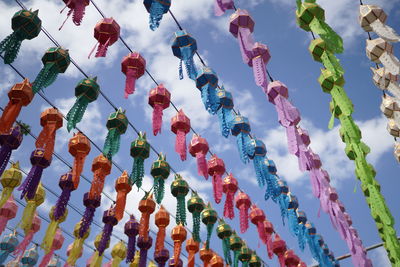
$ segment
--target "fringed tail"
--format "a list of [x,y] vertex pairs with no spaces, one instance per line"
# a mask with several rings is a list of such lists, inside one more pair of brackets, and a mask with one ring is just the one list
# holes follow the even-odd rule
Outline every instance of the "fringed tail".
[[180,130],[178,130],[176,135],[176,139],[175,150],[180,156],[181,160],[184,161],[186,160],[187,149],[186,142],[186,133]]

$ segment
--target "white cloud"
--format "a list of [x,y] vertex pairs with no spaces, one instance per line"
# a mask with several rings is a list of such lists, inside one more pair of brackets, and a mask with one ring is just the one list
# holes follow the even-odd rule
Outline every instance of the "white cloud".
[[370,258],[374,266],[391,266],[391,264],[386,251],[383,247],[379,247],[379,248],[373,250],[369,252]]
[[0,97],[1,97],[7,93],[16,82],[19,82],[15,73],[14,70],[5,67],[0,69],[0,75],[2,78],[0,82]]

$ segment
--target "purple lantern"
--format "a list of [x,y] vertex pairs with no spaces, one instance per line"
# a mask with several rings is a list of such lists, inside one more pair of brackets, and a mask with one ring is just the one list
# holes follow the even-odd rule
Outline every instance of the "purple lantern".
[[164,267],[169,258],[169,252],[168,250],[164,248],[165,249],[160,250],[156,252],[155,252],[154,256],[154,260],[158,263],[158,267]]
[[126,262],[129,263],[133,261],[136,247],[136,238],[139,232],[139,228],[140,224],[137,221],[133,215],[131,215],[129,221],[127,221],[124,227],[124,232],[128,237],[128,246],[127,253]]
[[9,133],[3,134],[0,135],[0,146],[1,144],[0,153],[0,176],[2,175],[9,160],[11,156],[12,150],[13,150],[17,149],[20,145],[22,141],[23,137],[23,135],[20,127],[18,125],[11,128],[11,129]]
[[67,206],[69,201],[71,192],[75,189],[73,181],[73,176],[71,172],[68,172],[60,177],[59,183],[59,187],[63,190],[60,196],[57,201],[54,212],[54,219],[58,222],[59,218],[63,216],[66,210],[66,206]]

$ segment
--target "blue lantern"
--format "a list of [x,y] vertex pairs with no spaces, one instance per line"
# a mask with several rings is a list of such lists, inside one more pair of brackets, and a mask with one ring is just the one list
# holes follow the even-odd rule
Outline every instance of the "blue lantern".
[[15,233],[10,233],[10,234],[4,237],[0,244],[0,265],[4,263],[9,255],[13,252],[18,244],[18,240],[15,235]]
[[312,222],[307,221],[305,225],[306,229],[306,239],[309,246],[309,248],[313,258],[318,262],[321,262],[320,253],[320,249],[318,239],[316,233],[316,229]]
[[229,135],[231,127],[231,123],[234,119],[234,115],[232,110],[234,106],[233,101],[232,94],[229,92],[225,90],[223,86],[220,87],[222,88],[217,89],[217,96],[219,100],[220,107],[217,112],[220,124],[221,132],[223,136],[227,138]]
[[146,8],[147,11],[150,15],[149,23],[150,25],[150,29],[154,31],[159,27],[163,14],[167,13],[168,12],[171,5],[171,0],[144,0],[143,4]]
[[38,254],[37,247],[35,244],[33,247],[26,251],[25,252],[21,260],[22,264],[22,267],[32,267],[36,265],[38,260]]
[[197,72],[196,67],[193,60],[193,57],[197,50],[197,45],[196,40],[192,37],[184,30],[181,30],[174,33],[174,38],[172,46],[172,50],[174,55],[180,59],[179,71],[179,75],[180,79],[183,79],[182,62],[183,61],[185,65],[188,77],[193,80],[195,80],[197,76]]
[[218,78],[215,72],[211,68],[207,67],[204,67],[199,70],[196,80],[196,86],[201,92],[201,97],[204,105],[206,109],[209,113],[213,115],[217,113],[219,106],[219,99],[217,95]]
[[260,140],[258,139],[251,139],[251,140],[248,145],[247,150],[247,151],[249,158],[253,160],[254,167],[256,174],[256,176],[259,187],[263,187],[265,185],[269,175],[269,172],[267,167],[264,163],[265,157],[267,152],[265,144]]
[[249,161],[249,157],[247,151],[247,147],[251,140],[250,135],[251,128],[249,122],[249,120],[245,117],[240,115],[240,113],[235,116],[235,117],[233,121],[232,120],[231,131],[232,135],[236,136],[237,144],[240,156],[241,159],[243,163],[247,163]]
[[299,206],[297,197],[294,195],[290,194],[288,194],[288,216],[289,228],[292,234],[296,236],[297,236],[298,230],[298,224],[297,220],[296,211],[298,207]]
[[280,207],[281,215],[283,223],[284,225],[284,218],[286,218],[288,214],[288,202],[289,196],[288,198],[289,189],[287,185],[286,181],[279,179],[277,181],[278,190],[277,191],[277,197],[272,200],[274,200],[278,203]]
[[297,210],[296,213],[297,220],[298,226],[298,231],[297,235],[298,239],[298,243],[301,250],[304,251],[306,239],[306,229],[305,225],[307,221],[307,218],[305,212]]

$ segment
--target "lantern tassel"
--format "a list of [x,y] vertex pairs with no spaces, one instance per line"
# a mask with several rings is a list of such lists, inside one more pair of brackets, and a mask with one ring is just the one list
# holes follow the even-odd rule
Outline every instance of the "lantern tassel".
[[142,267],[146,267],[147,259],[147,257],[148,249],[144,248],[141,248],[140,250],[140,254],[139,265],[137,266]]
[[149,20],[150,28],[152,31],[155,31],[159,26],[164,13],[164,8],[161,3],[157,1],[153,1],[150,8],[150,16]]
[[165,183],[163,178],[159,177],[156,177],[154,181],[154,193],[156,202],[159,204],[162,202],[164,196],[165,190]]
[[130,180],[132,184],[137,184],[135,185],[139,188],[138,189],[142,186],[142,183],[144,175],[144,159],[140,157],[136,157],[135,159],[134,157],[134,161],[131,175],[130,176]]
[[306,229],[304,225],[299,225],[298,230],[298,243],[301,250],[302,251],[304,251],[306,239]]
[[103,255],[103,253],[105,250],[109,241],[110,241],[111,233],[112,235],[113,225],[108,223],[106,224],[105,224],[100,242],[98,246],[98,251],[100,255]]
[[133,94],[135,90],[135,85],[137,73],[137,69],[128,68],[127,72],[126,73],[125,91],[124,97],[128,99],[128,95]]
[[[0,119],[0,133],[5,134],[8,132],[16,120],[22,108],[22,103],[20,102],[14,103],[10,100],[4,109],[2,115]],[[0,155],[0,159],[2,160],[1,157]]]
[[186,219],[185,196],[178,196],[177,199],[177,209],[176,220],[177,224],[180,223],[184,225],[186,225]]
[[22,200],[25,196],[29,199],[33,199],[39,184],[42,175],[43,169],[42,167],[37,165],[33,165],[30,171],[24,181],[18,189],[20,191],[22,191],[20,198]]
[[37,140],[35,143],[36,147],[43,148],[44,150],[44,158],[50,161],[52,157],[52,154],[54,150],[55,143],[56,129],[57,131],[56,124],[53,123],[49,125],[46,125],[37,138]]
[[99,252],[97,251],[95,252],[90,264],[90,267],[101,267],[102,259],[103,259],[103,255],[99,255]]
[[54,211],[54,219],[57,221],[63,216],[66,210],[66,205],[67,207],[70,198],[71,192],[71,190],[67,188],[63,189],[61,194],[56,203],[56,205]]
[[250,136],[247,134],[240,132],[237,136],[237,144],[240,157],[243,163],[248,163],[249,159],[247,151],[247,146],[248,144],[251,140]]
[[284,267],[286,266],[285,263],[284,253],[280,253],[280,254],[276,256],[278,256],[278,260],[280,265],[280,267]]
[[287,209],[287,195],[285,195],[281,194],[277,199],[280,206],[281,215],[283,223],[284,224],[285,224],[285,220],[284,219],[288,216]]
[[246,64],[248,64],[250,60],[251,57],[252,59],[252,49],[254,45],[254,43],[250,29],[240,27],[242,28],[239,28],[238,36],[239,46],[241,51],[243,62]]
[[39,73],[32,85],[32,90],[34,94],[38,93],[42,89],[47,87],[54,82],[57,77],[58,73],[56,70],[56,64],[54,63],[46,63]]
[[177,131],[176,138],[175,151],[179,154],[182,161],[186,160],[186,134],[185,132],[178,129]]
[[233,204],[234,198],[234,192],[229,192],[226,194],[226,198],[224,206],[224,217],[231,219],[235,218],[234,217],[234,202]]
[[54,239],[59,223],[59,221],[51,220],[51,222],[49,224],[47,229],[41,246],[43,250],[47,253],[49,253],[52,248],[52,246]]
[[[60,31],[64,26],[67,21],[71,15],[72,14],[72,10],[69,10],[67,14],[67,16],[61,25],[58,30]],[[67,5],[60,11],[60,15],[62,13],[67,6]]]
[[214,224],[207,224],[207,234],[206,245],[206,249],[209,250],[209,246],[212,233],[214,226]]
[[192,250],[189,251],[187,266],[190,267],[194,267],[195,265],[195,255],[196,253]]
[[258,56],[252,59],[253,68],[253,72],[256,85],[261,87],[265,89],[263,90],[266,91],[268,84],[268,79],[266,71],[265,63],[262,57],[260,56]]
[[126,202],[127,192],[125,191],[121,192],[118,192],[117,195],[116,203],[115,208],[115,215],[119,222],[123,217],[126,204]]
[[343,53],[343,41],[341,37],[326,23],[315,18],[311,21],[310,26],[311,30],[316,34],[318,34],[325,42],[329,51],[336,54]]
[[177,264],[179,262],[180,254],[181,254],[182,244],[181,242],[174,242],[174,260]]
[[120,144],[120,134],[118,133],[116,128],[114,128],[109,130],[106,138],[103,150],[103,155],[109,159],[110,159],[118,152]]
[[260,187],[264,187],[267,179],[265,179],[265,175],[267,174],[268,176],[268,172],[269,171],[265,170],[264,157],[258,156],[256,155],[253,159],[253,163],[256,174],[256,176],[259,188]]
[[99,43],[98,48],[97,46],[97,51],[95,55],[95,57],[105,57],[107,52],[108,47],[110,42],[110,38],[103,44]]
[[249,218],[248,209],[243,205],[241,205],[239,210],[240,222],[240,229],[241,233],[245,233],[249,227]]
[[44,267],[48,266],[49,262],[50,262],[52,257],[53,257],[55,249],[51,249],[48,253],[44,255],[40,264],[39,267]]
[[208,84],[202,87],[201,90],[201,97],[204,105],[206,109],[209,113],[213,115],[216,114],[219,107],[219,99],[217,96],[216,92],[215,85],[210,85],[208,82]]
[[156,241],[156,245],[155,248],[160,249],[164,247],[164,243],[166,234],[166,228],[164,227],[160,227],[157,229],[159,229],[157,233]]
[[88,98],[79,96],[75,102],[73,106],[69,111],[67,115],[67,119],[68,123],[67,124],[67,128],[68,132],[69,132],[76,127],[76,126],[82,119],[89,102]]
[[97,42],[94,46],[90,52],[88,56],[88,58],[89,60],[91,56],[96,49],[96,48],[99,44],[99,42]]
[[9,187],[3,187],[3,189],[0,200],[0,209],[1,209],[10,197],[13,191],[13,188]]
[[13,253],[14,256],[23,255],[26,250],[28,246],[32,241],[34,234],[35,234],[34,231],[30,230],[27,234],[25,234],[24,238],[18,245],[15,249]]
[[232,265],[232,261],[230,251],[230,243],[229,238],[224,238],[223,241],[223,248],[224,258],[227,265]]
[[159,133],[161,133],[162,123],[163,109],[162,105],[156,104],[154,106],[152,118],[153,133],[155,136]]
[[233,263],[234,265],[232,266],[237,267],[239,266],[239,252],[238,250],[234,250],[234,263]]
[[93,220],[94,214],[96,209],[92,207],[86,207],[82,220],[81,225],[79,231],[79,236],[82,238],[88,230]]
[[[190,79],[195,80],[197,76],[197,71],[193,60],[193,56],[191,48],[188,46],[186,47],[182,47],[181,50],[182,58],[184,62],[187,74]],[[180,69],[182,68],[181,66]],[[183,79],[183,74],[182,77]]]
[[36,202],[33,200],[28,200],[21,219],[20,225],[21,229],[25,230],[27,233],[31,228],[33,219],[35,215],[36,207],[37,209]]
[[78,238],[74,240],[72,250],[71,248],[70,254],[67,260],[67,263],[70,265],[74,266],[77,260],[80,256],[80,252],[82,251],[85,239],[81,238]]
[[217,174],[214,173],[213,178],[212,176],[213,191],[214,199],[217,204],[219,204],[222,198],[223,191],[222,184],[222,180],[221,175]]
[[74,188],[77,189],[80,181],[80,176],[82,172],[86,156],[86,155],[82,153],[78,153],[74,158],[72,173],[72,179],[74,184]]
[[196,155],[198,171],[198,174],[205,177],[206,180],[208,180],[208,170],[206,158],[206,155],[202,153],[197,153]]
[[5,52],[4,57],[4,62],[5,64],[9,64],[13,62],[17,56],[18,53],[21,46],[22,41],[23,40],[19,38],[18,33],[19,32],[13,32],[13,33],[6,37],[0,44],[0,53],[1,55],[4,51]]
[[136,241],[136,236],[130,236],[128,240],[127,254],[126,261],[128,263],[133,261],[135,255]]
[[84,15],[85,13],[85,8],[84,1],[75,1],[75,7],[73,11],[73,17],[72,19],[74,23],[76,26],[80,26],[81,23]]
[[200,235],[200,231],[201,213],[199,212],[194,212],[193,215],[193,238],[195,241],[200,243],[201,242]]
[[227,138],[229,135],[231,127],[231,123],[233,119],[233,116],[232,111],[233,110],[222,107],[217,112],[220,124],[221,132],[224,137]]
[[295,210],[293,209],[292,209],[288,211],[288,215],[289,229],[290,229],[292,234],[296,236],[298,235],[298,222]]

